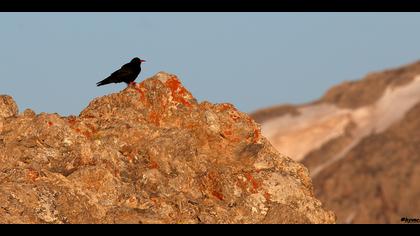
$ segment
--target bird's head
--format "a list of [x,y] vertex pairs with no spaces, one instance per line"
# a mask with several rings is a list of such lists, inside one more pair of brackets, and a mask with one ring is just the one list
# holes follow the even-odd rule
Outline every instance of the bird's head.
[[132,63],[140,63],[141,65],[142,62],[146,62],[146,61],[141,59],[137,57],[136,57],[132,59],[131,62]]

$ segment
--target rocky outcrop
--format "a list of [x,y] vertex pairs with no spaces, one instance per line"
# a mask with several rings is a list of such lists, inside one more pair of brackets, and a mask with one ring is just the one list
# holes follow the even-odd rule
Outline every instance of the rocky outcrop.
[[0,119],[8,118],[8,117],[12,116],[17,115],[18,111],[18,109],[17,105],[13,99],[12,97],[5,95],[1,96],[0,97]]
[[247,115],[239,111],[231,104],[212,104],[208,102],[198,103],[182,85],[176,76],[161,72],[153,77],[120,92],[95,99],[78,116],[62,117],[57,114],[36,114],[29,109],[18,115],[16,106],[8,97],[4,97],[0,109],[2,115],[0,137],[0,223],[335,223],[335,217],[333,213],[324,209],[319,201],[314,198],[311,180],[305,167],[278,153],[261,134],[259,125]]
[[420,209],[420,205],[416,204],[407,205],[420,198],[420,193],[414,184],[420,180],[418,173],[420,166],[420,151],[416,135],[420,130],[415,117],[420,117],[420,61],[403,67],[370,74],[360,81],[345,82],[329,90],[321,99],[311,103],[297,106],[288,107],[287,111],[277,115],[273,112],[265,111],[284,111],[285,105],[266,109],[251,115],[262,123],[262,132],[278,150],[307,166],[313,179],[316,195],[330,208],[335,211],[339,223],[400,223],[400,217],[416,217]]

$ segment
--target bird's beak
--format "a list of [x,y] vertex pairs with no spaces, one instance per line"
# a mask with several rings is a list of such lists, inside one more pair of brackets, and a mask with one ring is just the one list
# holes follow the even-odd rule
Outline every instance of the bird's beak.
[[144,60],[139,60],[142,62],[147,62]]

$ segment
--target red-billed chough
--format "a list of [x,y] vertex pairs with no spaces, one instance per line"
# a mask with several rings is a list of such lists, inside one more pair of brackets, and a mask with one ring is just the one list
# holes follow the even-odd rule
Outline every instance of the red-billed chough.
[[112,83],[119,83],[124,82],[128,84],[129,84],[133,83],[139,74],[141,70],[141,63],[146,61],[142,60],[137,57],[135,57],[128,63],[124,65],[118,70],[112,73],[110,76],[103,80],[97,83],[97,86],[100,86]]

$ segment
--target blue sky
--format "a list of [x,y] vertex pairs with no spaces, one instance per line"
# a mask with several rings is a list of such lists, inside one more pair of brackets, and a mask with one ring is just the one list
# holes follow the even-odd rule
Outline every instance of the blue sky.
[[318,98],[331,86],[345,80],[359,79],[369,72],[410,63],[420,59],[420,13],[0,13],[0,94],[11,94],[19,105],[20,112],[29,107],[37,112],[57,112],[62,115],[78,114],[93,98],[123,89],[125,84],[115,84],[98,88],[94,85],[135,56],[145,59],[139,81],[161,71],[177,74],[186,86],[199,101],[207,100],[211,102],[231,102],[242,111],[249,112],[259,108],[282,103],[304,103]]

